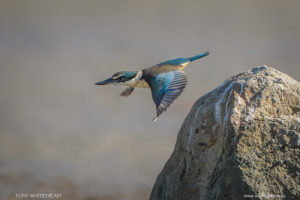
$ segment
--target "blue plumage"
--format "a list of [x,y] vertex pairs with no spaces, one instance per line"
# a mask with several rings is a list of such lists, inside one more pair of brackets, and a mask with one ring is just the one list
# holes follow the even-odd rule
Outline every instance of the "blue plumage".
[[163,62],[143,70],[130,72],[120,72],[116,73],[110,78],[104,81],[96,83],[96,85],[104,85],[112,83],[120,85],[130,86],[120,94],[123,96],[129,96],[133,91],[135,87],[146,88],[150,88],[152,93],[152,97],[154,102],[156,106],[156,110],[157,114],[153,121],[155,121],[159,115],[167,109],[182,92],[185,87],[187,83],[187,78],[186,74],[182,71],[184,67],[188,64],[193,61],[201,58],[210,54],[207,52],[188,58],[179,58]]
[[152,93],[152,97],[154,102],[156,106],[157,116],[155,119],[164,111],[168,108],[171,104],[182,92],[185,87],[187,82],[187,78],[184,72],[180,70],[175,70],[177,71],[171,71],[159,74],[155,76],[151,76],[149,77],[147,82],[149,83]]
[[192,62],[196,60],[206,56],[209,55],[209,52],[205,52],[203,53],[198,55],[188,58],[190,62]]
[[158,65],[178,65],[188,62],[190,62],[188,58],[176,58],[178,59],[169,60],[161,63]]
[[192,62],[196,60],[206,56],[210,54],[208,52],[204,52],[206,53],[199,54],[195,56],[188,58],[179,58],[166,61],[159,64],[160,65],[180,65],[188,62]]

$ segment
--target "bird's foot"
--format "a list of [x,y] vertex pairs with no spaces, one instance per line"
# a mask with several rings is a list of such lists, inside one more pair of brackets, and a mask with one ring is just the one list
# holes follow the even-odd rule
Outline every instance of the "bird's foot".
[[159,117],[155,117],[154,119],[153,117],[153,122],[156,122],[158,118]]

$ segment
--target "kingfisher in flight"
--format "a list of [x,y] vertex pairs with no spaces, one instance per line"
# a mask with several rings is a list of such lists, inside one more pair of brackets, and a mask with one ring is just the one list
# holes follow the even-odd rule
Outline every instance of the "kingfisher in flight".
[[112,77],[103,81],[95,83],[95,85],[106,85],[110,84],[128,86],[121,94],[121,96],[129,96],[134,90],[134,88],[150,88],[151,90],[153,100],[156,106],[156,117],[152,120],[155,122],[161,113],[167,110],[167,109],[182,92],[187,84],[187,77],[183,70],[187,65],[196,60],[209,55],[209,52],[206,52],[192,57],[186,58],[179,58],[170,60],[163,62],[142,70],[134,71],[123,71],[115,73]]

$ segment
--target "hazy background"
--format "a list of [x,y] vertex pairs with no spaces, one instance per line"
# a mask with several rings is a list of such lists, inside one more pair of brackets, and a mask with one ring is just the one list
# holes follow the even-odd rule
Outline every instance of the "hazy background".
[[[0,168],[0,199],[13,198],[15,193],[62,193],[64,199],[109,199],[136,200],[147,199],[158,174],[171,154],[175,143],[178,130],[194,102],[201,96],[216,87],[228,77],[258,65],[268,64],[300,81],[300,2],[296,0],[281,1],[277,0],[225,1],[202,0],[168,1],[157,0],[83,1],[0,0],[0,15]],[[155,107],[149,90],[137,89],[128,99],[118,96],[124,88],[111,86],[103,87],[92,85],[96,82],[107,78],[117,71],[142,69],[166,60],[179,57],[192,56],[207,50],[211,51],[211,55],[190,65],[185,70],[189,77],[189,84],[185,91],[165,113],[153,124],[152,119],[155,115]]]

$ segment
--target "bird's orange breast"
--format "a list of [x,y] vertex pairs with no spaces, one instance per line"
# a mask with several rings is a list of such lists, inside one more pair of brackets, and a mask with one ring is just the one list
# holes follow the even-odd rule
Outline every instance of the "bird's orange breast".
[[132,87],[141,88],[150,88],[147,82],[143,80],[139,80],[139,81],[132,86]]

